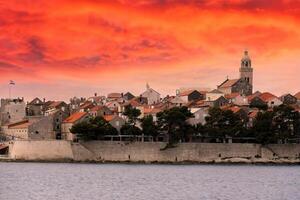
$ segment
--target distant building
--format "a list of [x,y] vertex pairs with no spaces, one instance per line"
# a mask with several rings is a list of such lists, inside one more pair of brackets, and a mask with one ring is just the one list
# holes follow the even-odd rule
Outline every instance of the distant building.
[[201,94],[199,91],[195,90],[191,90],[187,91],[181,92],[177,95],[186,103],[190,102],[188,101],[203,100],[204,98],[204,94]]
[[134,98],[136,97],[131,93],[129,92],[125,93],[123,96],[124,100],[128,101],[133,99]]
[[57,139],[61,139],[61,124],[64,117],[67,117],[61,112],[63,111],[57,111],[57,112],[47,116],[31,116],[27,117],[27,119],[14,123],[12,123],[2,127],[4,134],[18,140],[24,140],[22,139],[30,140],[34,140]]
[[296,97],[290,94],[285,94],[280,97],[279,98],[284,104],[289,105],[296,104],[298,100]]
[[221,97],[222,96],[224,96],[224,93],[219,90],[215,89],[211,91],[206,93],[206,101],[214,101]]
[[108,107],[104,106],[95,106],[89,110],[89,112],[92,117],[103,116],[108,115],[112,115],[113,113]]
[[1,99],[0,115],[1,121],[1,125],[3,125],[16,122],[21,121],[25,118],[26,114],[26,107],[23,97],[22,99],[18,98],[16,99]]
[[156,104],[160,102],[160,93],[159,93],[153,89],[147,84],[146,87],[146,91],[141,94],[141,96],[147,98],[147,101],[149,105],[151,105]]
[[200,108],[191,108],[190,110],[193,115],[194,115],[193,117],[188,119],[187,122],[191,125],[195,126],[199,124],[200,124],[204,125],[206,122],[205,118],[208,116],[209,107],[202,107]]
[[248,51],[244,51],[244,56],[241,61],[240,74],[240,78],[238,79],[228,79],[228,78],[222,83],[218,86],[218,90],[219,90],[225,94],[238,93],[246,95],[251,95],[253,90],[253,70],[250,57],[248,55]]
[[85,112],[76,112],[78,113],[74,113],[64,120],[62,124],[62,137],[68,140],[72,141],[76,139],[76,137],[72,132],[71,134],[70,130],[72,127],[74,125],[81,122],[89,119],[89,114]]
[[226,105],[230,102],[223,96],[220,96],[219,98],[213,101],[204,101],[204,104],[209,106],[212,107],[221,107]]
[[120,131],[123,125],[125,125],[125,120],[121,117],[117,115],[107,115],[103,116],[105,120],[111,124],[114,128],[116,128],[119,133],[120,133]]
[[249,105],[248,98],[245,96],[238,93],[231,93],[233,94],[229,94],[225,95],[225,98],[229,100],[229,103],[236,105],[243,106],[247,106]]
[[265,93],[261,93],[259,96],[260,100],[261,99],[267,104],[269,108],[274,108],[272,107],[278,106],[284,103],[276,96],[268,92],[263,92]]
[[44,114],[44,110],[45,98],[43,101],[40,99],[36,97],[36,98],[32,100],[32,101],[28,103],[26,108],[26,112],[28,116],[37,116],[42,115]]

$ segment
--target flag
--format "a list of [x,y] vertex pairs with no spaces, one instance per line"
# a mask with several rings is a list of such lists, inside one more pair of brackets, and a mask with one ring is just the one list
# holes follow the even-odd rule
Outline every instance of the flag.
[[9,83],[11,85],[15,85],[15,82],[12,80],[10,80]]

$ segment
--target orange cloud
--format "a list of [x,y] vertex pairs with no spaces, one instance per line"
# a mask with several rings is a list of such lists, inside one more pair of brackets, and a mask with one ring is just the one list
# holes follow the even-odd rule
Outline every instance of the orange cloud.
[[[1,76],[0,81],[3,85],[10,79],[17,79],[20,83],[28,86],[40,83],[45,88],[59,85],[59,94],[48,94],[43,90],[37,90],[44,96],[66,98],[73,93],[69,91],[76,86],[83,89],[74,91],[74,96],[79,91],[85,96],[97,89],[99,93],[106,93],[111,90],[120,91],[129,90],[140,93],[145,82],[150,82],[165,94],[175,91],[176,87],[192,86],[207,87],[214,87],[221,82],[226,75],[238,76],[239,61],[243,50],[247,48],[252,55],[255,71],[255,89],[269,90],[278,94],[285,92],[295,92],[300,89],[295,86],[300,84],[297,74],[286,71],[296,70],[300,63],[298,59],[300,43],[300,2],[290,0],[275,0],[271,2],[266,0],[239,0],[221,1],[217,0],[191,1],[167,0],[146,0],[133,2],[128,0],[110,1],[77,0],[69,1],[65,0],[39,1],[25,0],[21,3],[15,0],[0,3],[0,26],[1,30],[0,39],[0,70]],[[37,94],[29,90],[25,93],[20,90],[18,95],[32,97]],[[281,82],[272,81],[269,87],[264,81],[277,79]],[[287,87],[281,85],[285,80]],[[0,91],[5,93],[5,86]]]

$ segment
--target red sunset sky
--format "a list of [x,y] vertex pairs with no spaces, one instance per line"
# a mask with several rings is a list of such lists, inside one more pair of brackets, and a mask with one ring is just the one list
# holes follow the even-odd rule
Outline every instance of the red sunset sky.
[[113,1],[79,0],[0,0],[0,97],[8,97],[8,81],[13,80],[17,83],[13,89],[13,95],[23,97],[29,100],[34,96],[65,100],[73,96],[90,96],[95,92],[102,95],[112,92],[124,92],[129,91],[138,96],[145,88],[146,82],[162,94],[175,94],[176,89],[182,87],[206,87],[213,88],[224,80],[227,75],[231,78],[237,78],[241,59],[244,49],[248,49],[253,62],[254,74],[254,90],[269,91],[279,95],[283,93],[297,93],[300,89],[300,0],[294,0],[138,0],[117,0]]

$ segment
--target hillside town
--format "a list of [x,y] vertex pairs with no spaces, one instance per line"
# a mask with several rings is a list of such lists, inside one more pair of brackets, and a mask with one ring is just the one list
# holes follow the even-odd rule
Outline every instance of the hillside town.
[[[209,116],[211,108],[218,108],[224,111],[229,111],[243,118],[244,126],[248,127],[252,127],[259,113],[270,111],[281,105],[286,105],[293,109],[294,112],[300,112],[300,91],[295,94],[284,94],[277,96],[267,91],[253,91],[253,80],[254,78],[252,64],[248,51],[245,51],[241,61],[241,65],[239,69],[239,77],[232,79],[220,80],[217,87],[208,91],[200,89],[200,87],[180,89],[176,89],[175,95],[162,96],[159,92],[159,88],[153,88],[147,83],[144,93],[138,94],[134,94],[129,91],[112,92],[104,96],[96,93],[90,97],[74,97],[68,102],[52,100],[48,100],[42,97],[37,97],[27,102],[24,98],[17,98],[1,99],[0,117],[1,129],[1,138],[8,138],[11,140],[62,140],[75,141],[78,139],[76,133],[71,131],[73,126],[89,120],[92,118],[100,117],[113,127],[114,133],[107,133],[107,137],[102,138],[108,140],[121,140],[132,135],[122,132],[122,128],[130,123],[130,118],[125,109],[129,109],[139,110],[137,118],[133,124],[139,129],[142,129],[142,121],[145,117],[150,116],[154,124],[158,123],[159,113],[174,108],[187,108],[192,115],[185,121],[191,126],[196,127],[206,125]],[[154,140],[145,137],[140,136],[141,140]]]

